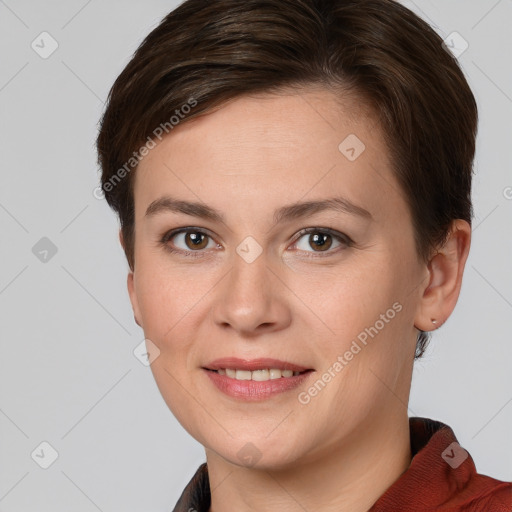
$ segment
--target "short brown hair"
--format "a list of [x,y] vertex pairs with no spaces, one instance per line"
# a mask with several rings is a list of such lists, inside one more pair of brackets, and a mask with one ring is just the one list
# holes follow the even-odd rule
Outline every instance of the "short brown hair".
[[[394,0],[187,0],[167,15],[145,38],[111,88],[97,139],[98,161],[102,170],[101,185],[108,203],[119,215],[128,263],[134,269],[134,216],[133,171],[137,167],[136,150],[150,140],[160,125],[168,134],[173,127],[172,116],[184,122],[213,110],[227,101],[248,93],[279,91],[286,87],[304,87],[315,85],[356,94],[377,115],[393,164],[393,171],[402,188],[412,215],[417,253],[426,263],[434,249],[445,242],[452,219],[472,220],[471,185],[478,115],[475,99],[456,60],[446,48],[440,36],[425,21]],[[422,355],[429,340],[427,332],[419,331],[416,358]]]

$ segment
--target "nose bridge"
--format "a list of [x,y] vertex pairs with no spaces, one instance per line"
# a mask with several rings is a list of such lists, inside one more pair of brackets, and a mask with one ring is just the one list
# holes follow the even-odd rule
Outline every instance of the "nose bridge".
[[233,302],[232,307],[244,308],[251,304],[260,308],[262,307],[262,303],[271,300],[271,289],[272,285],[269,274],[267,254],[262,251],[257,255],[255,255],[254,248],[246,245],[240,244],[232,259],[232,268],[229,278],[228,295],[227,299]]
[[277,278],[270,267],[266,252],[261,248],[256,247],[254,241],[246,240],[238,246],[232,258],[232,267],[223,286],[222,291],[217,297],[217,303],[215,307],[215,322],[224,325],[228,324],[238,331],[250,331],[256,329],[263,324],[276,327],[289,320],[289,315],[281,293],[276,282]]

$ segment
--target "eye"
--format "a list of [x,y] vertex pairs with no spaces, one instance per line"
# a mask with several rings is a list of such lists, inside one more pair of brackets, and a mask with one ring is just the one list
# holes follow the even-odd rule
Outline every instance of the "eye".
[[[309,228],[302,230],[299,234],[300,236],[294,244],[294,247],[306,252],[313,252],[320,253],[324,252],[333,253],[339,252],[336,250],[330,250],[331,248],[346,247],[350,246],[352,242],[350,238],[342,233],[338,233],[330,229],[326,228],[322,229],[318,228]],[[309,250],[313,247],[313,251]]]
[[[187,257],[200,257],[204,255],[206,249],[211,249],[216,247],[220,247],[207,232],[198,228],[189,227],[170,231],[163,235],[160,242],[166,250],[172,253],[179,253]],[[307,228],[300,231],[297,238],[292,247],[304,252],[315,253],[326,253],[330,254],[339,252],[336,248],[348,247],[352,245],[352,240],[346,235],[327,228]]]
[[[192,252],[202,252],[202,250],[216,247],[218,244],[215,243],[208,233],[196,228],[187,228],[185,229],[175,230],[167,233],[162,237],[161,242],[169,252],[182,252],[186,256],[196,256],[196,254],[189,254]],[[172,245],[169,243],[172,239]],[[173,246],[177,246],[176,250]]]

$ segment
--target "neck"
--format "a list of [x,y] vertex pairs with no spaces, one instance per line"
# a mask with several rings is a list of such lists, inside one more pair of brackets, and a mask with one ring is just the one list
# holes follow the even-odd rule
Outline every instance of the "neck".
[[358,512],[367,512],[378,499],[400,476],[408,467],[411,461],[409,423],[406,413],[385,423],[372,421],[368,426],[361,428],[342,444],[328,446],[313,460],[293,464],[291,468],[266,470],[241,467],[227,461],[210,450],[206,451],[211,493],[211,512],[241,512],[269,510],[278,508],[283,512],[302,510]]

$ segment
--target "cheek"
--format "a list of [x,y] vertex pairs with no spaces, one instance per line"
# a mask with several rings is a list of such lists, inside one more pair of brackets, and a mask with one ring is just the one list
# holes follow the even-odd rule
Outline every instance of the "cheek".
[[[317,319],[320,326],[334,346],[352,339],[359,333],[379,320],[381,314],[385,314],[400,297],[399,290],[393,268],[388,266],[386,261],[382,258],[378,258],[360,253],[336,268],[318,271],[313,275],[296,277],[294,282],[290,285],[296,296]],[[393,315],[396,311],[392,310],[389,314]]]
[[[388,393],[379,378],[393,386],[402,370],[413,356],[414,345],[409,290],[412,279],[405,267],[401,270],[394,257],[381,253],[377,258],[374,252],[373,257],[361,258],[360,264],[338,269],[331,274],[324,287],[318,286],[314,288],[304,283],[303,293],[309,289],[309,306],[322,321],[322,335],[318,340],[325,371],[337,363],[339,374],[330,390],[338,396],[358,396],[358,400],[339,400],[333,396],[332,400],[342,408],[345,414],[349,408],[352,413],[370,403],[381,393]],[[323,287],[325,294],[318,293]]]
[[198,370],[192,366],[197,363],[197,356],[193,333],[197,332],[197,316],[200,305],[197,287],[190,286],[191,278],[175,271],[171,272],[162,268],[158,263],[146,261],[144,266],[140,260],[139,272],[136,278],[137,295],[144,327],[144,336],[158,346],[159,354],[150,367],[159,390],[168,407],[182,425],[193,435],[197,435],[197,431],[193,433],[188,429],[200,423],[201,418],[195,401],[189,398],[197,395],[191,373]]
[[199,266],[171,265],[161,257],[146,257],[145,261],[141,258],[136,277],[136,289],[145,337],[151,340],[159,348],[161,357],[159,362],[175,374],[186,375],[186,372],[194,370],[200,357],[201,345],[208,333],[201,329],[201,325],[208,317],[215,291],[215,284],[219,282],[218,273],[205,270],[199,270]]
[[184,269],[169,265],[161,255],[148,253],[143,255],[139,258],[137,270],[135,274],[135,283],[140,311],[144,321],[144,325],[153,330],[166,332],[173,327],[180,318],[185,316],[193,307],[196,302],[201,291],[200,283],[204,280]]

